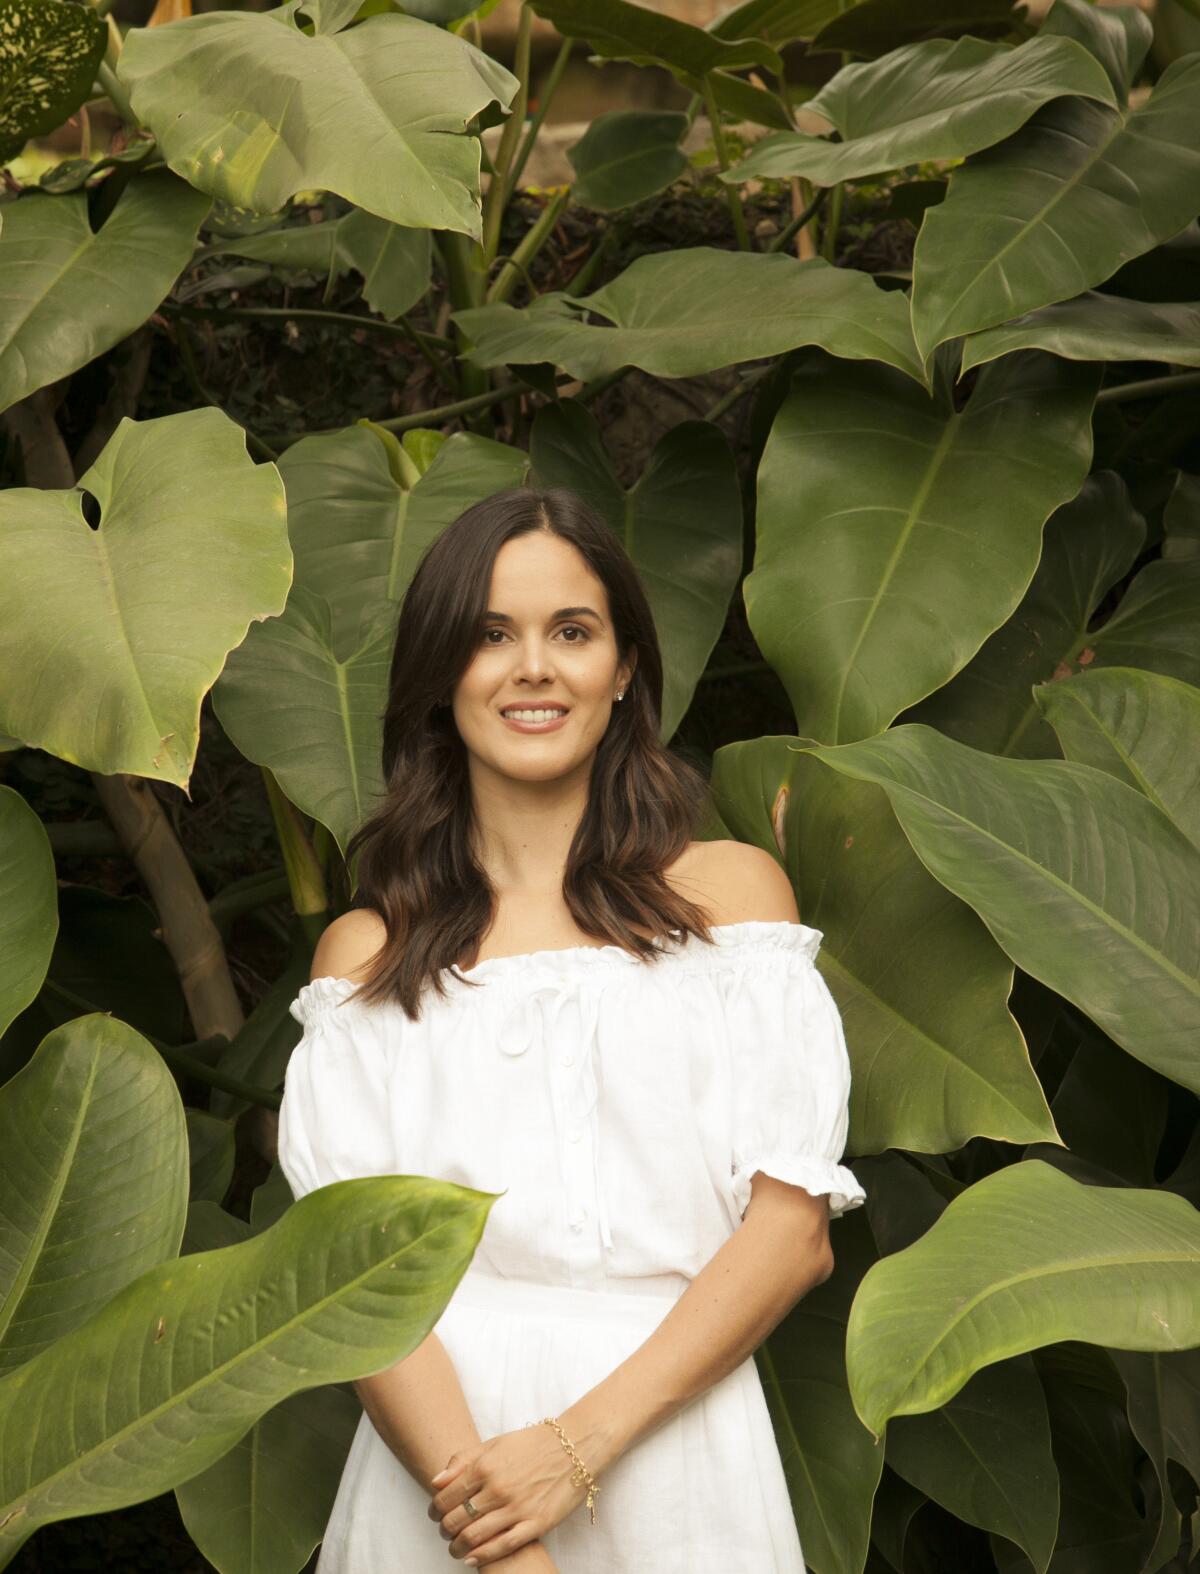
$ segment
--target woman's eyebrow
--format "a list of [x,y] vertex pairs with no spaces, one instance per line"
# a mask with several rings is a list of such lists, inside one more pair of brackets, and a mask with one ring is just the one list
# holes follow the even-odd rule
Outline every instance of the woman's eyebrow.
[[[598,613],[586,606],[560,608],[549,616],[551,621],[566,617],[590,616],[598,622],[603,622]],[[495,611],[489,610],[483,615],[488,619],[511,624],[514,620],[509,615]]]

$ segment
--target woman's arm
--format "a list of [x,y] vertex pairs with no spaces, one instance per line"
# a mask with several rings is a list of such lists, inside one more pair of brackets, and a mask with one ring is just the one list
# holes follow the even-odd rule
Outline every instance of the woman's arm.
[[741,1224],[708,1262],[648,1339],[612,1372],[558,1417],[586,1465],[597,1478],[615,1459],[721,1379],[751,1354],[809,1289],[828,1278],[834,1265],[828,1234],[828,1201],[759,1171],[752,1182],[752,1198]]
[[432,1479],[456,1450],[479,1445],[480,1438],[455,1369],[439,1337],[433,1331],[406,1358],[382,1372],[355,1381],[354,1388],[377,1433],[423,1489],[433,1495]]

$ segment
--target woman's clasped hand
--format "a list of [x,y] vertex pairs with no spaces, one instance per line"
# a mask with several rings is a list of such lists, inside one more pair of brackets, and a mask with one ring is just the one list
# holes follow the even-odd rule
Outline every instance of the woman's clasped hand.
[[[436,1489],[428,1510],[430,1518],[441,1521],[441,1534],[450,1541],[450,1555],[481,1567],[504,1558],[547,1533],[587,1500],[587,1485],[572,1485],[573,1464],[554,1431],[541,1423],[491,1437],[474,1450],[456,1452],[432,1481]],[[473,1518],[462,1505],[468,1498],[479,1513]]]

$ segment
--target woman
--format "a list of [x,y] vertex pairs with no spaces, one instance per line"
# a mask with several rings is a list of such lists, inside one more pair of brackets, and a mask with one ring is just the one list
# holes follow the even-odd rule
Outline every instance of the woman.
[[571,491],[516,488],[469,508],[426,552],[402,603],[384,722],[385,800],[351,840],[359,906],[328,926],[292,1011],[306,1029],[289,1065],[279,1127],[279,1161],[295,1196],[353,1174],[419,1173],[498,1194],[474,1257],[434,1330],[406,1360],[355,1385],[364,1407],[323,1542],[318,1574],[432,1574],[453,1558],[503,1574],[697,1574],[804,1574],[804,1560],[753,1351],[798,1299],[832,1270],[827,1222],[865,1197],[843,1155],[850,1072],[839,1016],[814,962],[821,933],[801,925],[789,880],[771,855],[736,842],[695,842],[707,788],[701,776],[659,744],[662,668],[652,617],[631,561],[610,529]]

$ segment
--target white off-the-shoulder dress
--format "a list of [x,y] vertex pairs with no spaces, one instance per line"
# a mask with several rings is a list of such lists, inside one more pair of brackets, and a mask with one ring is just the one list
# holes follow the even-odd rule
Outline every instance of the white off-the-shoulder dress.
[[[840,1016],[815,961],[823,934],[802,924],[755,920],[712,927],[713,940],[657,941],[661,955],[647,964],[616,945],[580,946],[488,959],[447,979],[449,999],[427,990],[419,1022],[392,1004],[360,1005],[353,982],[326,976],[303,987],[290,1009],[305,1030],[289,1062],[279,1122],[279,1162],[295,1198],[338,1179],[375,1174],[419,1174],[499,1193],[470,1266],[436,1325],[483,1439],[562,1412],[635,1351],[738,1225],[758,1170],[828,1198],[833,1217],[865,1201],[865,1192],[842,1159],[847,1135],[850,1070]],[[752,1356],[624,1453],[599,1479],[595,1526],[583,1506],[543,1537],[560,1574],[804,1574],[804,1558],[757,1366]],[[349,1454],[319,1556],[318,1574],[440,1574],[459,1565],[427,1511],[430,1497],[399,1463],[363,1413]]]

